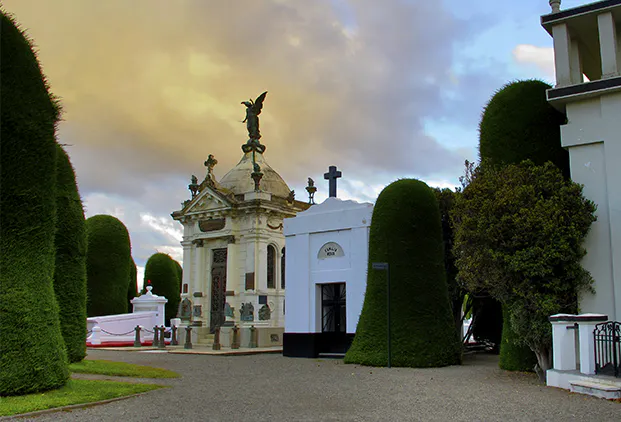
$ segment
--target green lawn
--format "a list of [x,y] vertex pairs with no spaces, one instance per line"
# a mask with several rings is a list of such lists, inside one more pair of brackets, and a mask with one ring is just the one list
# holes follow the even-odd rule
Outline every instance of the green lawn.
[[101,375],[120,376],[148,378],[176,378],[180,376],[175,372],[164,369],[132,364],[102,360],[83,360],[81,362],[70,364],[69,368],[71,372],[78,373],[101,374]]
[[62,388],[42,393],[38,393],[20,396],[4,397],[0,397],[0,416],[5,416],[42,410],[69,405],[88,403],[145,392],[164,387],[160,385],[128,383],[123,382],[82,380],[72,379]]

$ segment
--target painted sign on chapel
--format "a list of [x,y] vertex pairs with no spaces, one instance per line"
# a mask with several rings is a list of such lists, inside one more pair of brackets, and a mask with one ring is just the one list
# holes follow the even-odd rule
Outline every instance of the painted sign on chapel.
[[328,258],[340,257],[344,256],[344,252],[341,246],[334,242],[328,242],[321,247],[318,253],[318,259],[322,260]]

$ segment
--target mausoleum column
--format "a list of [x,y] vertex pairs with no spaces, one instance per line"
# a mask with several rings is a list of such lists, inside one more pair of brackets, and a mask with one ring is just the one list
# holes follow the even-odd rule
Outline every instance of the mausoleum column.
[[183,292],[183,286],[187,285],[188,289],[187,293],[182,293],[182,299],[183,298],[190,296],[191,282],[191,251],[192,245],[190,241],[183,241],[181,242],[183,249],[183,263],[182,286],[182,292]]
[[620,57],[620,50],[617,46],[617,37],[614,19],[611,12],[601,13],[597,18],[599,35],[599,41],[601,57],[602,73],[602,78],[614,77],[619,75]]
[[569,32],[566,24],[555,25],[552,29],[555,61],[556,82],[557,81],[556,87],[568,86],[572,84],[571,71],[571,58],[570,60],[571,42]]

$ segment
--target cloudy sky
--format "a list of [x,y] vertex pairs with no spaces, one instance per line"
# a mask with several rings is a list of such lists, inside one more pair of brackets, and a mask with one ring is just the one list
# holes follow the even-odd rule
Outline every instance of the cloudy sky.
[[[220,178],[243,156],[240,147],[247,139],[242,101],[269,90],[261,117],[262,142],[267,146],[266,159],[303,201],[307,176],[316,179],[318,203],[328,195],[323,175],[329,165],[337,165],[343,174],[339,187],[339,197],[373,202],[383,187],[397,178],[416,177],[434,186],[455,187],[462,172],[464,159],[477,160],[479,115],[490,96],[505,83],[515,79],[538,78],[553,82],[552,40],[539,23],[539,16],[550,12],[547,0],[494,1],[490,0],[229,0],[2,0],[3,8],[14,16],[38,46],[40,62],[54,94],[62,98],[64,113],[57,137],[66,145],[76,171],[87,215],[110,214],[122,219],[130,231],[134,258],[140,268],[155,251],[166,252],[180,260],[181,226],[169,217],[189,195],[187,188],[192,173],[203,179],[208,153],[217,157],[216,177]],[[588,2],[563,0],[563,9]]]

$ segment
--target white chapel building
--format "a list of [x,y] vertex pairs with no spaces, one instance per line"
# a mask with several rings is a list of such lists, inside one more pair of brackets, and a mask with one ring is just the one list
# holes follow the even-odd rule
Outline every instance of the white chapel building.
[[223,336],[222,345],[228,347],[231,340],[228,332],[234,325],[241,329],[241,347],[248,347],[249,331],[253,326],[258,332],[257,347],[282,345],[285,310],[285,283],[284,272],[285,238],[283,232],[283,220],[306,209],[311,205],[294,199],[294,194],[280,175],[269,166],[264,157],[265,147],[255,139],[251,139],[242,146],[243,155],[238,164],[217,181],[212,171],[217,162],[211,154],[206,162],[207,175],[201,183],[194,177],[189,187],[193,198],[184,202],[181,210],[172,213],[172,217],[183,225],[183,274],[181,300],[179,312],[183,325],[192,325],[194,340],[201,344],[211,343],[216,328],[221,328]]
[[363,306],[367,277],[369,232],[374,204],[336,199],[336,178],[341,176],[334,166],[324,177],[330,180],[330,196],[324,202],[298,214],[295,218],[285,219],[284,226],[287,247],[286,264],[286,275],[288,282],[286,295],[287,311],[282,355],[290,357],[316,357],[320,354],[344,354],[352,342]]
[[542,25],[553,38],[556,78],[556,85],[547,92],[548,101],[556,108],[566,113],[568,122],[561,127],[561,143],[570,153],[571,180],[584,185],[584,195],[597,205],[597,220],[593,225],[584,245],[588,253],[582,263],[594,279],[595,294],[584,293],[579,300],[580,312],[604,314],[611,320],[621,321],[621,164],[621,67],[621,0],[600,1],[569,9],[561,10],[559,0],[551,0],[552,13],[540,17]]

